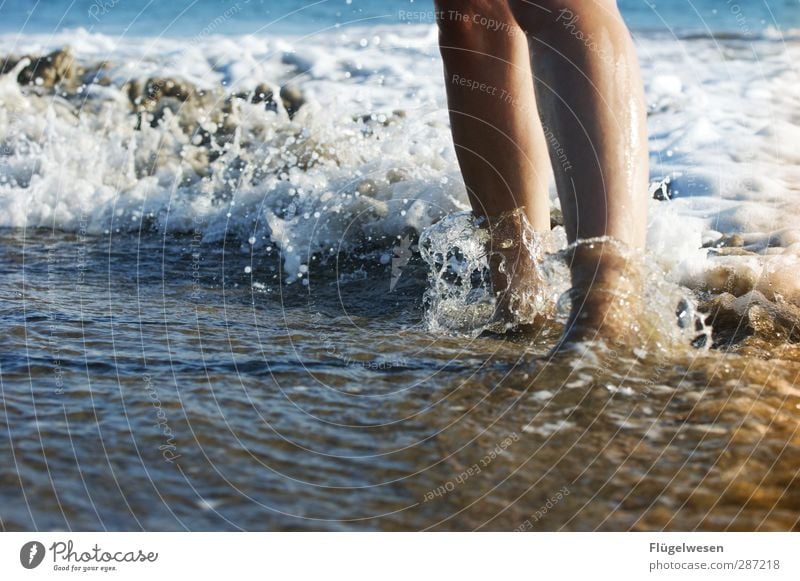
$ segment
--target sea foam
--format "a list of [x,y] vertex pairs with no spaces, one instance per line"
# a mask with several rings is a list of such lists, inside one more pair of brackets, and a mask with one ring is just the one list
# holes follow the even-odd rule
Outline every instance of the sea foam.
[[[373,250],[376,263],[408,233],[418,235],[444,218],[469,209],[450,137],[434,26],[418,25],[327,32],[307,37],[211,37],[179,40],[114,38],[80,30],[45,36],[0,36],[0,54],[39,55],[68,46],[77,64],[93,74],[73,87],[53,90],[17,84],[19,68],[0,77],[0,228],[54,228],[90,234],[201,233],[205,244],[233,238],[247,252],[278,246],[289,281],[300,279],[314,258]],[[663,182],[661,200],[651,202],[648,232],[649,253],[668,281],[699,292],[740,297],[756,291],[767,300],[800,305],[800,287],[793,276],[800,254],[800,218],[797,213],[800,184],[797,71],[800,46],[779,36],[754,39],[676,38],[640,35],[636,40],[647,90],[652,179]],[[155,79],[177,80],[205,97],[199,100],[164,99],[143,113],[131,98],[131,86],[147,86]],[[302,95],[302,105],[295,113],[278,93],[288,86]],[[252,98],[261,85],[275,90],[272,106]],[[437,228],[458,227],[457,218]]]

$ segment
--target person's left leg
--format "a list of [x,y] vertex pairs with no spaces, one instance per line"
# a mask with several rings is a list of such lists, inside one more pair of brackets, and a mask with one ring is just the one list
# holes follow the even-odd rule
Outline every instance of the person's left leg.
[[[491,246],[494,290],[499,296],[501,310],[505,307],[511,291],[530,286],[530,257],[520,243],[519,221],[509,218],[498,220],[503,216],[520,208],[535,231],[550,231],[550,218],[548,190],[551,172],[546,143],[536,106],[527,39],[517,24],[505,0],[436,0],[437,14],[451,125],[456,152],[474,214],[483,219],[492,239]],[[504,272],[499,272],[501,258]],[[515,243],[510,247],[506,246],[509,240]]]

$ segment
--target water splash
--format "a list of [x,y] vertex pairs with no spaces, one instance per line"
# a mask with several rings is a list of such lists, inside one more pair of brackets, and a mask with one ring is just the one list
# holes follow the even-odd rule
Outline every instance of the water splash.
[[[635,292],[619,291],[628,324],[622,339],[629,347],[665,352],[691,347],[706,348],[711,344],[711,332],[690,290],[667,280],[664,272],[652,256],[632,253],[610,237],[582,240],[567,247],[563,230],[559,227],[548,233],[538,233],[533,230],[520,210],[500,217],[493,228],[486,228],[468,212],[453,214],[423,231],[420,240],[420,252],[429,269],[425,322],[431,332],[475,337],[486,331],[499,333],[540,323],[542,319],[552,325],[563,325],[568,319],[576,291],[570,284],[569,260],[577,248],[614,245],[635,269],[638,282]],[[499,292],[492,284],[493,277],[496,285],[511,282],[511,290]]]
[[[521,211],[517,210],[502,217],[488,230],[468,212],[452,214],[422,232],[420,239],[420,253],[430,269],[426,303],[426,324],[431,331],[476,336],[485,331],[501,333],[522,325],[534,324],[541,316],[553,320],[559,296],[568,288],[568,272],[564,263],[547,252],[561,244],[564,231],[560,228],[550,233],[537,233],[532,228]],[[504,286],[511,285],[509,290],[498,290],[492,286],[493,271],[495,281],[505,281]],[[524,278],[529,284],[517,284]]]

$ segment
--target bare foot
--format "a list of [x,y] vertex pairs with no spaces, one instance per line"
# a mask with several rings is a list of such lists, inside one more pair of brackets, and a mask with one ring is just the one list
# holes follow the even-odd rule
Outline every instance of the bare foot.
[[493,319],[495,326],[503,325],[507,331],[519,330],[521,320],[531,321],[538,317],[545,317],[552,314],[543,312],[543,301],[541,295],[543,288],[540,272],[536,266],[542,261],[545,250],[542,237],[537,238],[522,209],[518,209],[486,224],[489,234],[488,259],[491,275],[492,289],[496,300],[495,313]]
[[580,242],[571,248],[568,255],[572,277],[571,301],[572,307],[564,333],[556,349],[560,350],[575,343],[600,339],[626,342],[640,335],[639,323],[642,305],[640,299],[642,291],[641,273],[634,254],[621,243],[609,238],[599,238]]

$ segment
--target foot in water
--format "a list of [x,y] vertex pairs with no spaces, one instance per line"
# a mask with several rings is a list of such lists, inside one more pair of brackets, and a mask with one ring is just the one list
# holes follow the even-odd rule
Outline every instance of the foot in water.
[[546,290],[540,267],[550,242],[545,235],[535,232],[525,216],[523,208],[503,215],[493,223],[487,224],[489,233],[487,251],[492,290],[495,298],[495,312],[490,325],[495,328],[502,326],[505,333],[513,335],[524,335],[534,333],[541,325],[534,323],[537,319],[543,322],[554,317],[554,310],[547,302],[544,294]]
[[570,291],[571,309],[563,335],[555,349],[557,351],[569,348],[577,343],[596,340],[601,340],[633,344],[641,334],[640,323],[642,319],[642,279],[639,261],[632,251],[616,240],[607,237],[582,241],[571,246],[567,253],[572,279],[572,287]]
[[[440,16],[451,10],[490,17],[504,26],[498,32],[457,19],[437,18],[454,146],[470,202],[476,217],[492,217],[523,208],[535,230],[548,231],[549,177],[553,173],[568,241],[595,240],[608,235],[634,248],[644,248],[647,218],[648,148],[646,105],[635,47],[622,17],[613,1],[549,0],[536,1],[435,0]],[[563,344],[600,335],[631,332],[626,303],[636,283],[620,254],[582,248],[573,254],[573,307]],[[505,242],[514,239],[492,232],[493,248],[490,260],[498,300],[496,318],[514,321],[519,309],[527,309],[540,288],[524,245]],[[577,39],[560,18],[566,9],[580,23],[585,34],[594,34],[603,50]],[[470,90],[462,79],[496,89],[490,92]],[[512,98],[497,99],[495,90]]]
[[[565,259],[571,273],[571,286],[569,293],[571,308],[563,333],[556,346],[555,351],[570,349],[574,344],[597,340],[615,343],[634,343],[641,335],[642,279],[639,259],[631,249],[615,239],[604,237],[577,242],[565,251]],[[539,267],[547,250],[543,243],[517,214],[513,213],[498,221],[497,226],[491,230],[489,260],[496,303],[493,322],[496,329],[501,323],[507,336],[530,336],[538,333],[556,318],[555,304],[547,300],[548,287]]]

